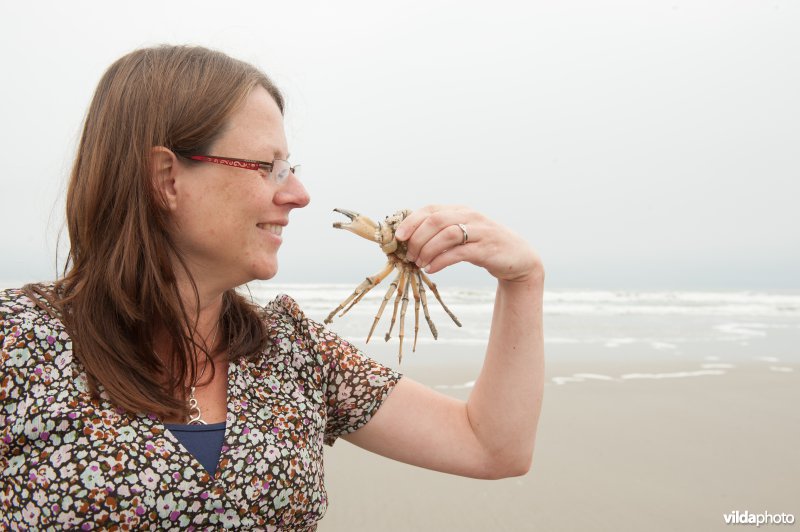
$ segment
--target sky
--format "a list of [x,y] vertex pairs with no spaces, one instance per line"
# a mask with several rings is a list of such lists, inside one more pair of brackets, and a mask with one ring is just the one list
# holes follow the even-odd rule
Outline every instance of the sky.
[[[163,43],[204,45],[252,63],[267,72],[287,96],[286,129],[293,163],[302,163],[311,204],[294,212],[285,232],[276,282],[355,283],[380,269],[384,261],[378,246],[331,227],[337,207],[355,210],[377,219],[400,209],[435,204],[467,204],[523,235],[544,260],[548,289],[684,290],[800,290],[800,150],[800,3],[794,1],[649,1],[473,2],[467,1],[381,2],[141,2],[116,5],[109,2],[4,2],[0,8],[0,121],[0,220],[4,229],[0,260],[0,281],[26,282],[54,278],[67,251],[62,200],[84,115],[101,74],[115,59],[137,48]],[[459,264],[434,275],[440,285],[492,285],[492,277],[470,264]]]

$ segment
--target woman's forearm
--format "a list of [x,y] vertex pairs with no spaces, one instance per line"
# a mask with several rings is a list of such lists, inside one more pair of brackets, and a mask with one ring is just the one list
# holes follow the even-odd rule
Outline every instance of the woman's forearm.
[[540,267],[536,274],[526,281],[498,281],[492,324],[484,365],[466,404],[468,418],[477,438],[484,446],[499,470],[505,475],[522,475],[530,469],[537,426],[543,398],[544,368],[544,350],[542,321],[544,273]]

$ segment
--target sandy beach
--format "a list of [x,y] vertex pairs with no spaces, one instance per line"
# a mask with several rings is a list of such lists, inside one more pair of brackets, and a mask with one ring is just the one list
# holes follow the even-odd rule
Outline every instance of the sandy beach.
[[[628,344],[601,352],[574,345],[548,345],[545,396],[533,468],[526,476],[495,481],[474,480],[429,471],[375,456],[341,440],[326,451],[327,483],[330,505],[319,531],[552,531],[708,531],[728,529],[722,515],[735,511],[790,513],[800,519],[800,352],[797,329],[790,329],[751,342],[686,345],[677,353]],[[473,347],[460,365],[450,363],[451,356],[409,354],[400,368],[407,376],[465,400],[470,389],[463,385],[476,378],[480,368],[480,355]],[[395,365],[386,346],[376,346],[376,358]]]

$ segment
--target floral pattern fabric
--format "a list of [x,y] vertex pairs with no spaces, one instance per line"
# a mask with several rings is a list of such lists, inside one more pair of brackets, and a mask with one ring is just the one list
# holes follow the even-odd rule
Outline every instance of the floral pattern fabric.
[[264,308],[271,339],[269,348],[257,356],[230,363],[228,373],[228,406],[224,442],[216,474],[212,477],[154,414],[131,414],[114,406],[101,386],[100,400],[90,400],[85,370],[72,353],[72,342],[62,323],[39,308],[17,289],[0,292],[0,529],[160,529],[203,530],[211,529],[314,530],[329,504],[324,486],[323,443],[332,445],[338,437],[366,425],[402,376],[369,358],[352,345],[304,315],[292,298],[282,294]]

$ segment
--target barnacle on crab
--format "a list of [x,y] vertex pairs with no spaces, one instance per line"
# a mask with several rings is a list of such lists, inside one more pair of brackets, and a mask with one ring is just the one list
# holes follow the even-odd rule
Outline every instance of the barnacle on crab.
[[429,315],[425,285],[432,292],[445,311],[459,328],[462,324],[444,303],[436,286],[424,272],[406,257],[407,245],[405,241],[398,241],[395,237],[395,229],[412,211],[400,210],[385,218],[384,222],[377,223],[365,216],[353,211],[338,208],[333,210],[348,217],[350,222],[333,222],[333,228],[344,229],[371,241],[378,243],[387,257],[387,265],[377,273],[368,277],[335,309],[324,319],[326,324],[331,323],[337,312],[341,311],[340,318],[355,305],[373,288],[395,270],[398,272],[388,289],[376,315],[366,341],[369,342],[387,304],[396,292],[392,318],[385,340],[389,340],[400,306],[399,335],[399,361],[402,361],[405,318],[408,302],[409,284],[414,298],[415,308],[415,322],[413,351],[415,351],[419,327],[419,310],[421,302],[425,317],[434,339],[438,338],[438,332]]

